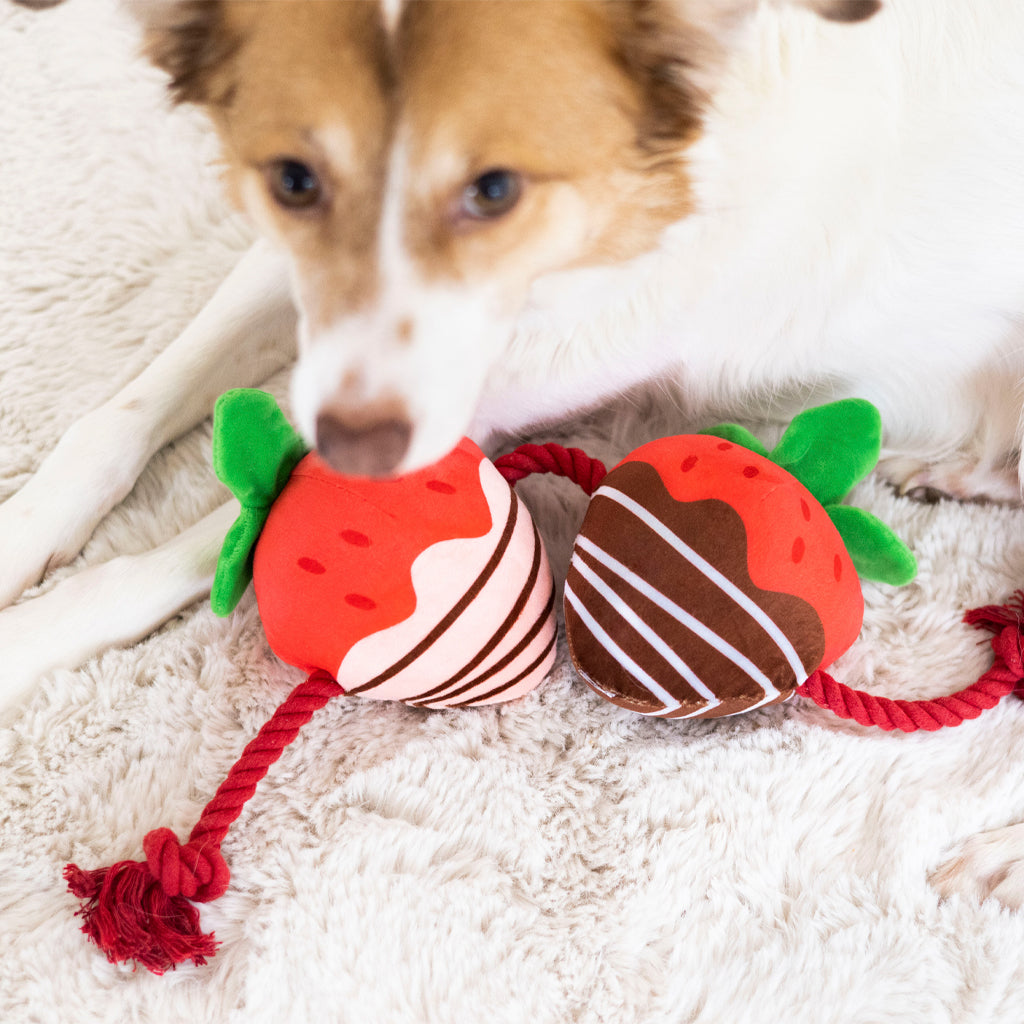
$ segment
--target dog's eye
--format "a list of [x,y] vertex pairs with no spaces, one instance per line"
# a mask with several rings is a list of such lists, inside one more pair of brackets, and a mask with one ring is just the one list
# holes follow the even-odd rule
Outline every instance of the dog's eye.
[[316,204],[322,196],[322,186],[316,173],[306,164],[294,159],[283,159],[272,162],[267,169],[266,173],[270,191],[277,202],[284,207],[292,209],[306,209]]
[[505,214],[515,206],[521,196],[522,184],[520,176],[514,172],[502,169],[495,169],[483,174],[465,188],[462,198],[462,207],[464,214],[477,219],[491,219]]

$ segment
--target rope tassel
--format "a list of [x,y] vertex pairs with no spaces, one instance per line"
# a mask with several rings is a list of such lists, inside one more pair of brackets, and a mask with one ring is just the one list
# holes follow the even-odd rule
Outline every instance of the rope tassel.
[[105,952],[110,962],[132,962],[158,975],[190,960],[198,967],[217,950],[214,933],[202,933],[196,904],[218,898],[227,888],[231,874],[219,849],[229,829],[269,769],[316,711],[344,690],[326,673],[317,671],[296,687],[251,741],[207,805],[184,846],[170,829],[160,827],[148,833],[143,842],[146,861],[121,861],[109,867],[86,871],[71,863],[63,870],[70,892],[84,901],[77,914],[84,919],[82,931]]

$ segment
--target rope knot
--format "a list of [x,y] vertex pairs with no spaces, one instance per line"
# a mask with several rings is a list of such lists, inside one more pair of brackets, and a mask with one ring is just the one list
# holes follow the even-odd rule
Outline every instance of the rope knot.
[[219,849],[214,845],[196,846],[192,842],[182,845],[173,831],[167,828],[157,828],[144,837],[143,846],[149,871],[169,897],[180,895],[197,902],[206,902],[217,898],[226,890],[230,877],[229,869]]
[[1012,677],[1016,685],[1013,692],[1018,696],[1024,697],[1024,651],[1022,651],[1022,639],[1019,626],[1011,626],[1007,625],[990,641],[997,662],[1002,662],[1008,675]]
[[1024,678],[1024,659],[1022,659],[1021,642],[1021,635],[1017,626],[1005,626],[991,641],[993,651],[1004,663],[1008,671],[1019,680]]

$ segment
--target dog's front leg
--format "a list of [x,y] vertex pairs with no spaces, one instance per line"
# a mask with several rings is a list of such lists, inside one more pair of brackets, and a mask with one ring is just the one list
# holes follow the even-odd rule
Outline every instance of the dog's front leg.
[[243,258],[197,317],[137,378],[98,408],[72,425],[26,485],[0,506],[0,609],[42,578],[48,569],[67,562],[78,553],[105,514],[129,493],[152,454],[209,416],[216,398],[225,388],[259,384],[294,357],[294,311],[289,294],[284,259],[266,243],[260,241]]
[[141,555],[120,556],[62,580],[47,593],[0,611],[0,724],[6,722],[40,676],[53,669],[77,667],[105,649],[139,641],[184,608],[205,596],[209,591],[225,533],[238,514],[239,506],[232,500],[169,541]]

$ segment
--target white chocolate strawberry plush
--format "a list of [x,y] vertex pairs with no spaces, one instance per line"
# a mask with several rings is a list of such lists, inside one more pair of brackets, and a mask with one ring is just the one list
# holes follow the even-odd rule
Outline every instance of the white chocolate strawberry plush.
[[552,576],[538,535],[526,507],[479,448],[466,438],[438,464],[393,480],[344,477],[330,470],[315,453],[308,454],[270,395],[243,389],[223,395],[217,404],[214,461],[218,474],[238,496],[244,509],[226,541],[210,600],[221,615],[231,611],[252,575],[261,617],[269,643],[281,659],[308,671],[327,671],[347,693],[431,707],[457,707],[513,699],[539,684],[554,660],[555,631]]

